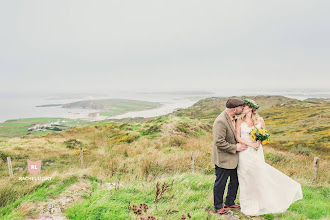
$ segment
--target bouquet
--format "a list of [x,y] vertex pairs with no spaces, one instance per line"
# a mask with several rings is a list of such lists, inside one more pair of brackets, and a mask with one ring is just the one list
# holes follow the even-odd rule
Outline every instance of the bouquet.
[[[260,129],[256,128],[254,129],[249,133],[250,135],[251,140],[256,141],[261,141],[262,146],[263,145],[266,144],[270,142],[269,137],[270,139],[270,135],[267,130],[266,130],[262,128]],[[256,147],[255,150],[258,150]]]

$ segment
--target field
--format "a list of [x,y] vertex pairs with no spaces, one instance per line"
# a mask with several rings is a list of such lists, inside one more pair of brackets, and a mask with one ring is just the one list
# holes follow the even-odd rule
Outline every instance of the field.
[[[213,200],[214,167],[211,162],[212,136],[212,122],[223,109],[226,98],[213,98],[200,101],[193,106],[168,115],[137,122],[131,121],[105,121],[79,126],[59,132],[50,132],[40,135],[6,138],[0,138],[0,180],[0,215],[2,219],[18,219],[65,216],[70,219],[139,219],[153,216],[157,219],[181,219],[183,214],[186,218],[199,219],[220,219],[212,212]],[[284,214],[270,214],[253,218],[255,219],[325,219],[330,218],[329,186],[330,182],[329,159],[329,103],[322,101],[300,101],[277,96],[251,97],[262,106],[259,113],[265,120],[267,128],[272,135],[271,143],[264,148],[266,162],[300,183],[303,188],[304,199],[296,202]],[[27,160],[38,161],[49,161],[38,176],[53,177],[52,181],[22,181],[17,178],[30,175],[22,168]],[[320,158],[319,178],[317,183],[312,183],[313,171],[313,160],[315,156]],[[11,156],[13,167],[16,171],[13,178],[9,178],[6,157]],[[80,168],[80,148],[84,149],[84,169]],[[233,211],[233,218],[238,216],[242,219],[251,219],[237,211]],[[194,152],[195,170],[191,173],[191,152]],[[139,206],[143,209],[134,213],[135,205]]]
[[[64,118],[48,118],[44,117],[46,118],[30,118],[18,119],[8,120],[3,123],[0,124],[0,138],[13,137],[22,137],[26,135],[34,135],[32,136],[45,134],[55,130],[56,131],[60,131],[65,130],[81,125],[87,124],[90,122],[83,120],[76,120]],[[45,124],[58,121],[58,120],[63,121],[65,121],[59,125],[53,126],[54,127],[49,127],[43,131],[28,131],[28,128],[30,128],[37,124]]]

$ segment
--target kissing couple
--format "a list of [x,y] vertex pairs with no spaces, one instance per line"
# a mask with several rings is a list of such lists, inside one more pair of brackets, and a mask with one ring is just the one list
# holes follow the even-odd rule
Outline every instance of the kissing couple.
[[[243,100],[232,98],[227,100],[226,104],[226,108],[215,120],[213,126],[213,144],[212,161],[215,165],[215,170],[216,178],[213,191],[214,195],[214,208],[216,213],[221,214],[226,214],[230,208],[236,209],[240,210],[243,214],[250,216],[256,216],[271,213],[282,213],[286,211],[293,202],[303,198],[301,186],[300,184],[273,167],[266,163],[264,159],[263,148],[260,141],[252,140],[250,136],[250,132],[255,129],[266,129],[264,119],[257,114],[259,106],[255,101],[247,99]],[[223,202],[223,197],[228,178],[230,178],[225,204]],[[239,205],[234,203],[237,195],[238,186],[240,186]],[[241,115],[237,120],[236,115]]]

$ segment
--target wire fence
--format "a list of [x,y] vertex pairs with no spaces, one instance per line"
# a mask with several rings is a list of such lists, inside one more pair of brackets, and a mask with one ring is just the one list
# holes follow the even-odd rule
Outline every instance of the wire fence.
[[[63,161],[59,163],[54,159],[48,159],[41,161],[32,161],[21,158],[19,159],[14,159],[15,165],[16,165],[13,170],[12,160],[11,157],[7,157],[7,161],[9,176],[12,177],[14,176],[14,173],[27,170],[30,174],[32,171],[39,172],[48,168],[49,167],[55,168],[68,167],[68,162],[64,163]],[[82,148],[79,149],[79,154],[65,155],[61,155],[61,160],[66,159],[70,159],[70,167],[78,167],[81,169],[86,169],[86,162],[91,162],[91,160],[95,160],[99,159],[101,160],[105,160],[104,156],[100,155],[95,155],[85,154]],[[200,160],[205,159],[210,160],[210,157],[200,156],[196,157],[194,152],[190,152],[190,167],[185,167],[186,171],[190,171],[191,173],[198,172],[209,173],[214,171],[214,167],[206,167],[196,166],[196,159]],[[314,156],[313,167],[313,183],[317,183],[318,179],[319,171],[320,158]],[[161,167],[161,170],[166,171],[170,171],[174,169],[167,167]],[[155,167],[149,166],[146,171],[147,175]],[[181,169],[184,169],[182,166]]]

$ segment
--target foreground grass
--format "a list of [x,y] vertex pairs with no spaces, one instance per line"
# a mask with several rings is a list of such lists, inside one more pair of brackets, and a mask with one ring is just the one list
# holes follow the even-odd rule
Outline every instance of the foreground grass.
[[[124,185],[116,189],[109,190],[94,183],[94,191],[89,198],[81,202],[66,210],[66,216],[70,219],[135,219],[137,217],[129,207],[135,205],[146,203],[149,207],[146,213],[142,212],[138,217],[143,217],[147,219],[148,216],[153,216],[159,219],[179,219],[184,215],[187,217],[188,212],[192,219],[219,219],[218,215],[212,213],[213,207],[213,189],[214,175],[196,174],[183,174],[170,177],[163,177],[159,179],[150,181],[137,181],[124,183]],[[257,217],[259,219],[322,219],[330,217],[328,212],[330,204],[328,200],[329,188],[325,187],[321,188],[306,185],[303,188],[304,199],[297,201],[284,214],[269,214]],[[157,182],[168,184],[169,188],[165,191],[164,195],[156,205],[155,201],[156,185]],[[237,211],[233,211],[243,219],[248,219],[250,218]]]
[[146,203],[149,207],[148,212],[138,216],[143,217],[153,216],[159,219],[180,219],[182,215],[187,216],[187,212],[195,219],[206,219],[209,215],[210,219],[217,219],[217,216],[212,216],[209,210],[212,210],[212,198],[213,176],[198,174],[194,175],[188,174],[183,174],[172,177],[160,179],[161,184],[168,184],[169,188],[165,192],[163,197],[155,205],[156,181],[136,181],[128,183],[118,189],[108,190],[100,187],[96,188],[92,196],[81,203],[77,204],[66,211],[68,218],[73,219],[135,219],[136,215],[128,207],[128,205]]
[[303,199],[295,202],[289,209],[286,214],[268,214],[263,216],[264,218],[269,219],[279,219],[277,218],[284,219],[330,219],[329,209],[330,211],[329,192],[329,187],[317,187],[309,185],[307,186],[303,186]]
[[[170,175],[166,174],[158,176],[151,175],[145,180],[141,178],[137,179],[131,175],[121,176],[115,176],[102,180],[92,177],[88,177],[92,183],[91,192],[84,195],[84,199],[65,210],[66,217],[70,219],[136,219],[142,217],[154,216],[157,219],[180,219],[184,214],[187,218],[188,212],[192,219],[207,219],[212,220],[219,219],[219,216],[213,213],[213,185],[215,176],[210,174],[194,173],[183,173]],[[271,214],[255,217],[255,219],[328,219],[330,206],[329,197],[329,187],[325,186],[315,186],[310,184],[306,184],[302,186],[304,199],[295,202],[285,213],[277,214]],[[32,191],[21,197],[13,200],[8,204],[0,209],[0,219],[25,219],[28,214],[20,205],[27,202],[30,204],[57,198],[66,188],[80,180],[77,175],[70,175],[62,179],[56,178],[51,181],[46,181],[36,186]],[[148,208],[146,212],[143,211],[140,215],[133,214],[132,207],[141,204],[147,204]],[[159,201],[155,204],[156,188],[158,182],[161,190],[163,185],[167,187],[163,194],[159,197]],[[118,186],[110,189],[107,188],[105,182],[118,183]],[[242,219],[251,219],[238,211],[233,210],[235,215],[238,215]],[[2,196],[7,195],[7,197],[11,196],[12,191],[7,193],[2,192]],[[235,202],[239,204],[239,196]],[[56,184],[56,187],[50,187]]]
[[[32,190],[21,197],[16,198],[15,191],[11,186],[7,189],[1,188],[1,199],[3,203],[8,203],[8,204],[0,209],[0,219],[11,219],[15,218],[24,219],[21,213],[14,211],[21,203],[26,202],[32,202],[45,201],[51,198],[55,198],[62,192],[72,184],[78,181],[77,176],[71,176],[62,180],[58,178],[48,181],[43,182],[40,184],[35,186]],[[56,185],[56,188],[50,188],[51,185]],[[9,200],[8,202],[4,201]]]

